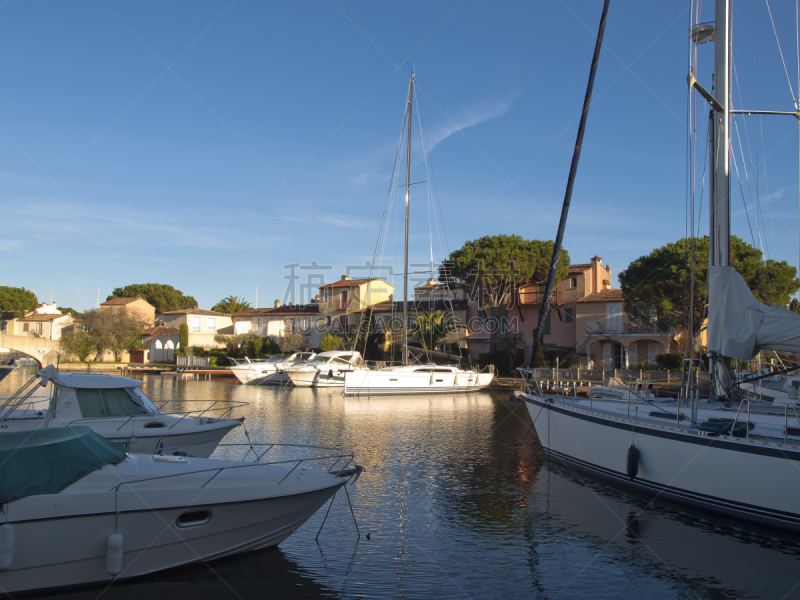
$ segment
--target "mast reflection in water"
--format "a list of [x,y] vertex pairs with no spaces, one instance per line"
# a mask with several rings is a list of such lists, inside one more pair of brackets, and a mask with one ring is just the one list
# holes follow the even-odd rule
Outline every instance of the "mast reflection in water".
[[[318,541],[314,541],[325,513],[324,509],[276,549],[173,571],[108,588],[72,591],[57,596],[64,598],[152,598],[326,598],[481,598],[485,597],[566,598],[725,598],[800,597],[800,545],[796,539],[780,540],[774,534],[665,505],[648,506],[643,501],[561,467],[547,466],[524,405],[508,402],[506,393],[394,398],[344,398],[340,390],[251,387],[228,382],[179,380],[172,377],[146,376],[144,391],[155,400],[241,400],[251,403],[243,412],[251,440],[300,443],[339,447],[352,453],[367,470],[349,491],[362,536],[358,541],[345,495],[338,494]],[[7,395],[32,375],[28,370],[15,372],[0,383],[0,395]],[[247,442],[243,429],[238,427],[225,442]]]

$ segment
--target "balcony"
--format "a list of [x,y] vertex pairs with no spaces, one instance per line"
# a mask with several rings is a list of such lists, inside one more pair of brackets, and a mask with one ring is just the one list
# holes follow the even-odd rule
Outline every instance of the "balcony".
[[644,324],[625,321],[620,324],[610,324],[606,321],[586,321],[586,336],[593,336],[620,335],[669,335],[674,333],[674,328],[665,327],[650,323]]

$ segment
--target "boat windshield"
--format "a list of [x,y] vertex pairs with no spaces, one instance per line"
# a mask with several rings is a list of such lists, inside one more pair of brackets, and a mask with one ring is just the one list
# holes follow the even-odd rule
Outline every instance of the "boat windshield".
[[269,359],[267,359],[267,362],[280,362],[284,361],[286,357],[282,355],[274,355],[269,357]]
[[[149,400],[136,388],[85,389],[79,388],[75,390],[82,418],[127,417],[152,414],[156,409]],[[147,405],[142,402],[140,398],[134,398],[133,394],[137,392],[141,393],[141,398],[147,401]]]
[[332,360],[332,357],[328,356],[316,356],[316,357],[310,360],[309,362],[313,364],[327,363],[328,362]]

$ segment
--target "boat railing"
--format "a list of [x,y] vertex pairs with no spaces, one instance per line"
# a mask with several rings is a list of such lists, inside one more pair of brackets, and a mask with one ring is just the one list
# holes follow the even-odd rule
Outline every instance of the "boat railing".
[[[354,458],[353,454],[347,454],[336,448],[294,444],[260,443],[243,443],[239,444],[217,444],[214,459],[235,460],[229,458],[230,450],[236,449],[245,451],[242,457],[235,463],[226,462],[224,465],[172,474],[149,477],[119,483],[109,489],[117,493],[125,486],[133,486],[160,480],[207,474],[209,477],[197,486],[204,489],[222,472],[235,469],[248,469],[279,466],[287,466],[287,471],[276,484],[281,484],[300,467],[310,465],[336,476],[358,475],[363,468],[356,466],[351,467]],[[168,454],[142,455],[166,462],[184,462],[193,457],[187,450],[178,450],[181,447],[171,447]],[[266,455],[276,449],[312,451],[314,456],[292,457],[279,457],[273,460],[264,460]],[[184,446],[191,451],[203,445]],[[217,453],[224,456],[216,456]]]
[[[181,417],[176,421],[169,425],[168,429],[172,429],[187,417],[198,418],[204,417],[217,420],[224,420],[233,418],[232,414],[235,409],[242,408],[248,405],[248,402],[228,400],[184,400],[150,401],[159,409],[161,415],[176,416]],[[179,404],[182,408],[186,405],[190,405],[202,403],[209,405],[204,408],[184,410],[168,410],[168,405],[172,403]],[[116,430],[121,429],[134,418],[146,416],[144,415],[130,415]],[[88,420],[97,420],[95,419],[77,419],[69,424],[75,424],[81,421]]]
[[13,413],[27,403],[28,407],[25,409],[36,410],[32,407],[39,402],[49,402],[49,397],[46,399],[43,398],[32,400],[33,395],[38,389],[43,381],[37,374],[32,377],[12,395],[0,401],[0,422],[6,419]]

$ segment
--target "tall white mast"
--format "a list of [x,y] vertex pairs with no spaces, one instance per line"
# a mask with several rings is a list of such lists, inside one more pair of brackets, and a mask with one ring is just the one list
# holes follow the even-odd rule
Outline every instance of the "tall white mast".
[[712,115],[713,124],[709,130],[712,135],[710,156],[712,173],[710,195],[710,235],[709,266],[730,266],[730,186],[729,107],[730,55],[730,0],[715,0],[715,70],[713,92],[717,105]]
[[404,286],[403,309],[403,333],[402,362],[403,366],[408,364],[408,275],[409,265],[408,261],[409,231],[409,216],[410,182],[411,142],[412,124],[412,107],[414,75],[413,73],[410,78],[409,90],[407,106],[408,120],[407,147],[406,191],[405,210],[405,240],[404,263]]

